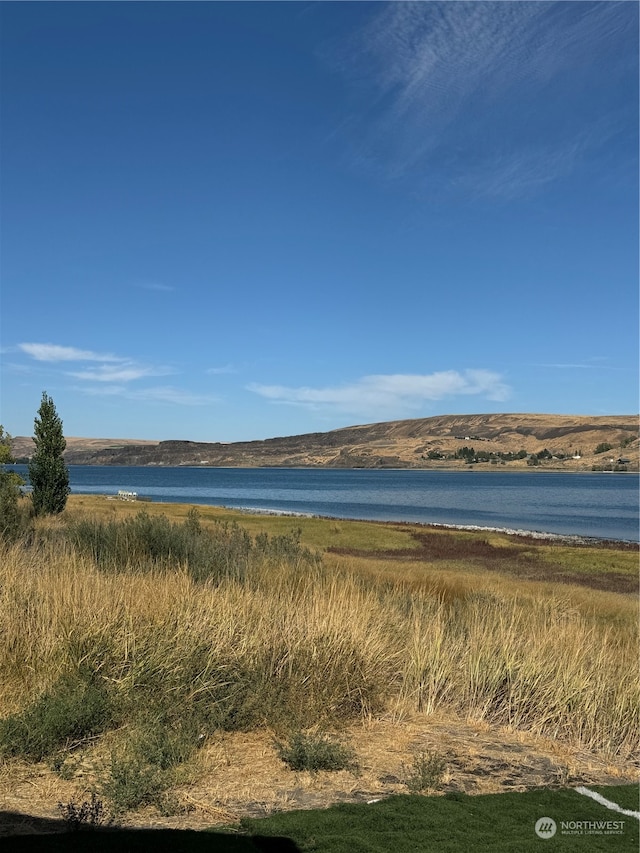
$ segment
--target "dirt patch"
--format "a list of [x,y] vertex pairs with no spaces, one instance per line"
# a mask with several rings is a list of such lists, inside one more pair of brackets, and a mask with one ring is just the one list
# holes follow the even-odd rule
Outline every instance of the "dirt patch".
[[[201,828],[234,824],[244,817],[260,817],[281,811],[325,807],[338,802],[362,803],[409,791],[405,782],[418,753],[435,751],[446,760],[441,791],[458,791],[475,794],[526,790],[539,787],[563,787],[581,784],[619,784],[637,781],[637,766],[573,750],[555,742],[466,720],[415,714],[398,719],[387,717],[355,725],[342,734],[357,753],[359,772],[291,772],[276,755],[271,732],[227,733],[214,737],[199,753],[192,780],[174,791],[184,812],[173,816],[162,816],[152,807],[130,815],[121,823],[134,827]],[[0,835],[52,831],[61,825],[47,822],[61,817],[56,804],[88,799],[94,779],[85,768],[73,780],[62,780],[45,765],[30,766],[15,763],[0,770]]]

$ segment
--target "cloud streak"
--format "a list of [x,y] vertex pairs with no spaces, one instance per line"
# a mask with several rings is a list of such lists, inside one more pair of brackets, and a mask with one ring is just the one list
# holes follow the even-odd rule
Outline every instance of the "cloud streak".
[[219,396],[195,393],[171,386],[160,386],[144,388],[132,388],[113,384],[100,387],[92,386],[84,386],[77,389],[83,393],[93,396],[118,397],[133,401],[186,406],[204,406],[221,402]]
[[422,375],[414,374],[370,375],[349,384],[320,388],[254,384],[247,386],[249,390],[273,402],[302,406],[313,409],[330,408],[352,413],[401,412],[414,410],[429,402],[462,395],[477,395],[493,401],[505,401],[509,396],[510,390],[499,373],[481,369],[460,371],[451,370]]
[[83,383],[77,390],[92,396],[118,396],[129,400],[191,406],[207,405],[220,401],[215,395],[195,393],[171,386],[131,387],[131,383],[135,383],[149,378],[174,374],[178,372],[172,368],[163,366],[152,366],[141,364],[127,357],[100,353],[94,351],[48,343],[20,343],[17,348],[36,361],[54,364],[76,362],[81,365],[85,363],[91,365],[78,370],[65,370],[64,375],[79,380]]
[[[588,94],[588,74],[602,55],[614,56],[633,25],[632,16],[624,3],[448,2],[395,2],[384,4],[358,34],[327,49],[327,58],[351,81],[357,97],[351,117],[338,134],[348,139],[354,162],[392,178],[425,175],[433,186],[439,181],[473,187],[478,194],[510,197],[526,193],[570,173],[581,159],[607,141],[592,125],[604,117],[595,110],[574,127],[563,121],[561,103],[554,101],[554,83],[571,78],[572,94]],[[535,106],[539,97],[559,109],[558,120],[544,124]]]
[[224,366],[208,368],[205,373],[209,375],[220,375],[233,374],[238,372],[237,368],[230,364]]
[[576,369],[593,370],[624,370],[625,368],[607,364],[590,362],[592,363],[540,363],[531,365],[536,368],[540,368],[570,370]]
[[17,348],[37,361],[50,363],[71,362],[100,362],[97,366],[88,367],[82,370],[67,371],[66,375],[88,382],[109,383],[126,383],[149,377],[173,374],[176,370],[166,367],[155,367],[138,364],[131,358],[49,343],[20,343]]
[[129,382],[152,376],[159,376],[171,374],[176,372],[168,368],[156,368],[140,366],[129,363],[123,363],[122,365],[114,366],[104,365],[82,371],[69,372],[68,375],[78,379],[94,382],[109,382],[107,383]]
[[18,348],[22,351],[36,360],[45,362],[78,361],[121,362],[126,361],[127,359],[109,354],[102,354],[87,350],[83,350],[73,347],[63,346],[47,343],[19,343]]

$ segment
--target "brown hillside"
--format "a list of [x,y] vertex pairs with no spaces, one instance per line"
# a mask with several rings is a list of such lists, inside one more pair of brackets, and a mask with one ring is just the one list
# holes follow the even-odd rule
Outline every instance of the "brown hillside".
[[[280,466],[290,467],[439,468],[464,467],[469,461],[451,457],[466,447],[475,450],[478,466],[527,467],[527,456],[546,450],[552,458],[541,459],[539,467],[563,470],[590,470],[595,467],[619,470],[638,470],[639,450],[637,416],[579,416],[532,414],[487,414],[483,415],[451,415],[354,426],[326,432],[248,442],[220,443],[177,441],[155,442],[67,438],[66,460],[71,464],[142,465],[199,465],[241,467]],[[32,439],[14,439],[14,455],[22,456],[32,452]],[[497,454],[519,454],[524,456],[520,459],[500,459]],[[603,445],[610,445],[610,450],[596,453]]]
[[[66,437],[67,453],[100,451],[107,448],[116,449],[128,446],[139,446],[143,445],[156,446],[159,442],[131,439],[96,439],[88,438]],[[12,439],[11,445],[14,457],[19,458],[29,457],[33,454],[34,448],[33,438],[20,436]]]

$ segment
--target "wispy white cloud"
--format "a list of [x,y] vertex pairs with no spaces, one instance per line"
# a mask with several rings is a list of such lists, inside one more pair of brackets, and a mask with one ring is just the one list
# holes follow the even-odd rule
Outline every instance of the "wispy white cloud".
[[177,371],[168,367],[143,365],[128,357],[95,352],[74,347],[47,343],[20,343],[17,348],[39,362],[57,363],[62,362],[95,363],[99,364],[78,370],[66,371],[66,375],[88,382],[109,383],[126,383],[150,377],[170,375]]
[[95,382],[130,382],[147,377],[167,375],[175,373],[175,371],[169,368],[147,367],[130,363],[124,363],[117,366],[103,365],[95,368],[91,368],[81,371],[71,371],[67,374],[78,379]]
[[[426,173],[431,181],[443,180],[490,195],[509,197],[528,192],[571,172],[579,160],[607,139],[591,127],[604,116],[584,118],[575,125],[559,120],[539,126],[547,112],[534,106],[537,97],[553,103],[555,80],[565,82],[569,71],[577,88],[586,78],[584,70],[606,52],[615,57],[615,48],[634,25],[626,3],[462,2],[392,2],[381,5],[364,28],[347,41],[333,42],[326,56],[352,83],[355,101],[348,121],[341,120],[338,135],[349,140],[353,161],[391,177]],[[534,150],[530,140],[539,133],[545,149]]]
[[[81,393],[96,396],[115,396],[130,400],[192,406],[208,405],[220,401],[215,395],[196,393],[171,386],[145,386],[144,381],[154,377],[176,374],[176,370],[168,366],[146,365],[124,356],[105,354],[73,347],[54,344],[30,343],[18,344],[18,349],[37,361],[51,364],[77,362],[82,368],[75,370],[64,370],[62,375],[78,380],[84,383],[75,389]],[[85,368],[82,363],[90,363]]]
[[208,368],[205,372],[210,375],[220,375],[237,373],[239,370],[232,365],[230,364],[224,366]]
[[47,343],[20,343],[17,348],[38,361],[50,362],[71,361],[77,361],[122,362],[128,360],[111,354],[98,353],[93,351],[78,349],[78,348]]
[[526,195],[544,186],[569,173],[584,146],[583,142],[579,137],[573,141],[557,149],[552,146],[526,147],[520,150],[498,154],[469,170],[462,172],[452,179],[451,184],[476,196],[484,196],[507,200]]
[[426,402],[462,395],[477,395],[493,401],[505,401],[511,392],[500,373],[482,369],[473,370],[460,371],[452,370],[423,375],[411,374],[379,375],[366,376],[350,384],[321,388],[252,384],[247,389],[275,403],[284,403],[314,408],[332,407],[342,411],[363,413],[390,412],[401,413],[419,408]]
[[531,365],[536,368],[560,369],[564,370],[568,369],[593,370],[624,370],[625,368],[602,363],[598,360],[594,359],[592,362],[582,363],[542,363]]
[[94,396],[101,396],[120,397],[128,400],[186,406],[205,406],[220,402],[220,398],[214,395],[195,393],[171,386],[162,386],[142,388],[132,388],[125,386],[113,384],[114,385],[94,386],[89,385],[78,388],[82,393]]
[[201,406],[219,402],[220,398],[214,395],[206,394],[198,394],[182,389],[169,386],[164,386],[144,389],[137,392],[137,399],[191,406]]
[[547,143],[507,146],[501,150],[499,146],[488,156],[480,159],[469,168],[461,171],[451,179],[452,186],[463,189],[473,195],[508,200],[529,194],[571,173],[577,164],[585,160],[591,151],[603,149],[620,129],[621,124],[615,115],[609,115],[606,121],[596,122],[586,131],[582,128],[564,136],[560,143],[557,139]]

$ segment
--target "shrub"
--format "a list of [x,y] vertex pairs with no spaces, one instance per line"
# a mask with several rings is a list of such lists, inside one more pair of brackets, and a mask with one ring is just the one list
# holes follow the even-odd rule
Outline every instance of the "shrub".
[[291,534],[271,537],[266,534],[259,534],[254,541],[249,533],[236,523],[216,522],[210,530],[201,526],[197,510],[193,508],[182,524],[171,523],[165,516],[140,512],[132,519],[104,521],[97,519],[85,518],[68,523],[68,535],[72,545],[82,553],[90,555],[100,569],[112,571],[124,571],[133,567],[140,570],[165,569],[184,564],[195,581],[220,580],[225,577],[244,581],[250,570],[266,560],[297,566],[301,564],[316,565],[321,558],[300,544],[300,530]]
[[111,804],[114,814],[119,814],[158,802],[171,781],[167,774],[162,772],[158,767],[147,764],[139,758],[129,755],[118,756],[112,755],[108,771],[108,775],[102,786],[102,791]]
[[9,756],[18,756],[35,761],[39,761],[74,742],[81,741],[104,730],[111,721],[112,711],[107,694],[103,686],[93,679],[77,675],[62,677],[53,687],[25,709],[0,721],[0,753]]
[[67,803],[58,803],[58,809],[68,829],[72,831],[77,831],[82,828],[90,828],[90,829],[110,823],[110,819],[106,815],[103,802],[97,798],[96,792],[92,792],[90,801],[84,801],[78,806],[74,800]]
[[192,513],[183,524],[173,524],[164,516],[152,516],[142,510],[132,519],[105,521],[85,518],[69,523],[68,534],[73,546],[81,552],[90,555],[101,570],[124,571],[131,568],[142,570],[174,567],[180,564],[187,565],[191,574],[200,581],[210,576],[230,573],[243,574],[251,545],[250,537],[236,525],[231,529],[215,530],[215,536],[202,530],[196,515]]
[[176,783],[176,768],[189,760],[195,750],[205,742],[201,721],[193,711],[189,712],[184,701],[177,697],[178,704],[172,705],[172,713],[160,705],[162,701],[168,704],[172,702],[172,697],[154,697],[155,705],[137,714],[127,738],[121,743],[118,751],[111,754],[102,786],[102,792],[111,805],[114,814],[120,814],[147,805],[154,805],[163,815],[174,814],[185,811],[178,801],[166,791]]
[[441,786],[443,777],[446,767],[446,761],[436,752],[425,752],[423,751],[414,756],[412,768],[405,775],[404,782],[412,793],[416,793],[427,790],[438,790]]
[[184,811],[178,800],[166,791],[176,783],[176,766],[188,761],[195,749],[204,743],[204,737],[200,736],[194,718],[181,722],[164,714],[154,718],[150,716],[140,721],[118,753],[112,753],[101,791],[111,804],[114,814],[119,814],[147,805],[154,805],[163,815],[176,814]]
[[21,503],[20,485],[24,482],[18,475],[0,468],[0,538],[10,542],[15,542],[21,539],[27,539],[33,528],[31,514]]
[[295,732],[289,738],[287,743],[275,741],[275,747],[281,760],[288,765],[290,769],[299,771],[304,770],[315,772],[320,770],[335,771],[347,769],[353,770],[357,767],[353,750],[341,743],[324,736],[307,734],[300,732]]
[[288,563],[290,565],[300,561],[312,564],[320,561],[320,557],[301,544],[302,529],[298,528],[289,534],[270,536],[264,532],[257,535],[255,541],[255,545],[257,552],[272,560]]
[[194,715],[183,715],[176,719],[171,719],[167,712],[161,712],[155,716],[150,716],[141,721],[131,740],[131,748],[134,755],[140,760],[163,770],[167,770],[188,760],[196,748],[202,745],[206,736]]

